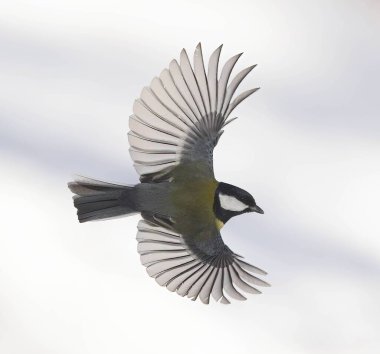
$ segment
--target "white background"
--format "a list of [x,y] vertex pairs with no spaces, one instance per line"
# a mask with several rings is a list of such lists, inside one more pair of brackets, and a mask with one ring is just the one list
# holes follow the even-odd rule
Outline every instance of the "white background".
[[[380,125],[379,84],[380,80],[379,3],[373,0],[265,1],[85,1],[11,1],[0,4],[0,154],[1,158],[0,289],[0,354],[107,353],[324,353],[380,353],[380,249],[379,210],[380,188]],[[238,69],[259,63],[241,88],[263,87],[236,110],[239,119],[228,127],[215,152],[215,170],[218,179],[235,184],[250,191],[264,210],[265,215],[251,214],[233,219],[223,230],[224,239],[232,249],[269,273],[266,279],[273,287],[264,289],[264,294],[227,306],[214,303],[208,306],[182,298],[158,286],[140,264],[135,241],[137,217],[79,225],[66,184],[74,173],[124,183],[138,182],[128,154],[128,117],[134,100],[140,92],[185,46],[191,54],[198,41],[202,42],[206,59],[219,44],[224,43],[222,61],[244,50]]]

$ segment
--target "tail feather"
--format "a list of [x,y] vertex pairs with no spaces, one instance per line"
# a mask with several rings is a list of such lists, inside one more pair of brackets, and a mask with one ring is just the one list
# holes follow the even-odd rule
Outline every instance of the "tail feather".
[[118,217],[135,213],[136,211],[133,206],[134,205],[132,191],[134,187],[132,186],[114,184],[82,177],[80,177],[69,183],[68,186],[71,191],[76,194],[73,198],[74,200],[74,205],[77,209],[78,218],[80,223],[95,220]]

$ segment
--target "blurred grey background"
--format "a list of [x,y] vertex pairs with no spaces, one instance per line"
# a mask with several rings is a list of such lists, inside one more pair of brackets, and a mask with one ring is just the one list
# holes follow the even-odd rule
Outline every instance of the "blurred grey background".
[[[89,1],[28,1],[15,0],[0,3],[0,154],[1,158],[0,289],[0,352],[37,354],[66,353],[307,353],[380,353],[380,244],[379,235],[380,163],[380,107],[379,103],[380,61],[380,3],[374,0],[266,1]],[[241,89],[258,86],[262,88],[235,111],[239,119],[228,127],[215,152],[216,178],[250,190],[266,215],[245,215],[234,219],[222,230],[226,243],[250,262],[268,271],[267,280],[273,285],[262,294],[228,306],[194,303],[159,287],[140,264],[135,241],[137,217],[79,225],[66,184],[74,173],[116,182],[135,183],[138,179],[128,154],[127,130],[132,104],[142,90],[185,47],[190,54],[201,40],[206,57],[223,42],[222,61],[241,51],[245,52],[236,69],[258,64]]]

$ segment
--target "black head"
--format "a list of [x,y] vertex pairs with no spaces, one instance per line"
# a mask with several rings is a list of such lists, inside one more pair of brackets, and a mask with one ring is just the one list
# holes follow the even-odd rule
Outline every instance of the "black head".
[[232,217],[238,215],[249,212],[256,212],[262,214],[264,213],[262,209],[256,205],[255,201],[251,194],[242,189],[232,185],[225,183],[221,182],[218,186],[215,193],[214,200],[214,212],[217,218],[224,224]]

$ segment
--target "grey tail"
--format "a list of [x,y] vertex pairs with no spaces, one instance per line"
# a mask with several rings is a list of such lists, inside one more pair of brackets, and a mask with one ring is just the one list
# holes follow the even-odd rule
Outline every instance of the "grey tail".
[[73,198],[74,200],[74,205],[77,209],[78,220],[81,223],[89,221],[112,218],[132,214],[137,212],[133,206],[135,204],[133,200],[134,194],[133,192],[134,186],[119,185],[100,181],[82,177],[79,177],[72,182],[68,182],[68,186],[71,191],[76,194]]

